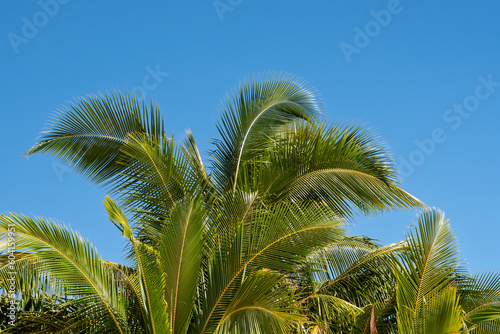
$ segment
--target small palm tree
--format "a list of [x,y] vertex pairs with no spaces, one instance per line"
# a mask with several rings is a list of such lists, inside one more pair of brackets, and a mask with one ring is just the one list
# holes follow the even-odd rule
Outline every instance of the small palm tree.
[[397,284],[396,292],[398,323],[398,333],[497,333],[500,327],[500,275],[490,273],[473,276],[469,275],[458,254],[458,244],[443,213],[438,210],[431,210],[420,215],[418,223],[412,230],[407,239],[407,244],[398,266],[394,268]]
[[[279,333],[325,330],[336,324],[343,330],[367,314],[374,314],[376,303],[387,303],[398,279],[390,263],[402,245],[379,247],[368,239],[348,237],[342,225],[357,213],[369,214],[396,208],[422,207],[423,203],[397,187],[397,174],[387,152],[369,132],[358,126],[329,125],[321,122],[319,105],[313,92],[302,83],[288,76],[270,76],[243,83],[228,98],[217,124],[221,139],[215,141],[210,168],[205,167],[192,134],[188,131],[182,144],[167,136],[159,108],[122,92],[81,98],[57,114],[50,128],[27,154],[48,153],[60,158],[95,183],[105,186],[116,201],[107,196],[104,202],[110,219],[127,240],[127,266],[102,260],[93,246],[76,232],[50,220],[11,214],[0,217],[0,236],[7,241],[15,229],[16,262],[0,266],[0,285],[8,291],[11,270],[15,270],[17,292],[23,301],[51,302],[53,312],[46,307],[30,308],[8,331],[37,330],[41,332],[94,333]],[[469,320],[473,323],[474,306],[483,300],[468,293]],[[468,294],[464,286],[447,294]],[[1,250],[6,251],[9,243],[2,243]],[[337,313],[342,321],[332,318]],[[389,315],[384,323],[392,323]]]
[[[345,238],[322,249],[311,256],[304,266],[308,269],[300,275],[305,282],[304,287],[306,297],[300,301],[308,304],[309,319],[315,319],[311,326],[318,333],[393,333],[408,334],[427,333],[440,334],[463,333],[498,333],[500,328],[500,274],[488,273],[471,276],[459,256],[457,242],[443,213],[436,209],[428,209],[419,215],[417,223],[412,228],[404,241],[381,247],[365,239]],[[305,325],[304,333],[308,332]]]

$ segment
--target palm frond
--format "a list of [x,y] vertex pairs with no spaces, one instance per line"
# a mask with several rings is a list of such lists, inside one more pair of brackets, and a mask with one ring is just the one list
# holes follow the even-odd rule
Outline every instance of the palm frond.
[[396,208],[423,207],[423,203],[398,187],[398,174],[391,157],[384,147],[375,136],[361,126],[353,125],[349,126],[316,124],[301,122],[292,125],[269,140],[268,149],[269,160],[259,173],[265,177],[261,182],[262,192],[275,201],[289,200],[298,201],[325,201],[338,215],[351,217],[356,209],[365,214]]
[[472,327],[469,331],[470,334],[483,334],[500,333],[500,320],[496,319],[498,320],[494,320],[480,323],[479,325]]
[[159,262],[165,275],[165,296],[168,305],[171,333],[186,333],[190,324],[201,270],[204,227],[205,217],[205,208],[199,200],[186,199],[177,203],[172,211],[168,221],[162,229],[158,242],[158,248]]
[[460,304],[466,313],[465,319],[469,326],[478,325],[484,322],[490,322],[500,320],[500,275],[496,273],[484,273],[475,275],[468,279],[463,280],[458,286],[458,291],[460,298]]
[[123,235],[130,240],[135,257],[135,261],[137,268],[137,276],[127,276],[131,282],[134,292],[137,297],[142,316],[148,333],[170,333],[169,317],[167,316],[167,302],[164,297],[165,292],[166,280],[165,274],[162,270],[158,257],[158,252],[150,246],[141,242],[135,237],[125,214],[118,204],[114,202],[111,198],[107,197],[105,201],[106,208],[111,221],[123,231]]
[[[329,210],[314,203],[307,206],[298,206],[292,203],[260,208],[258,207],[251,210],[248,204],[254,202],[235,200],[234,205],[246,205],[239,208],[226,207],[224,211],[241,213],[233,216],[239,219],[232,224],[226,223],[226,227],[220,231],[222,235],[215,244],[208,263],[208,271],[207,284],[200,333],[208,333],[214,330],[225,312],[246,276],[257,270],[265,268],[272,270],[291,272],[312,252],[338,239],[343,236],[344,230],[340,227],[341,221],[331,216]],[[224,221],[226,216],[219,215]],[[236,198],[237,193],[231,195]]]
[[451,333],[458,333],[463,328],[462,315],[462,310],[459,305],[459,301],[457,297],[456,288],[449,286],[440,291],[437,296],[432,296],[427,302],[424,312],[424,320],[425,324],[422,333],[428,333],[433,332],[446,334]]
[[395,306],[395,301],[390,300],[386,302],[370,304],[362,308],[363,312],[359,314],[356,318],[352,328],[350,330],[351,333],[362,334],[385,333],[397,333],[396,313]]
[[[211,155],[212,168],[205,167],[192,133],[188,130],[182,143],[165,134],[160,110],[131,94],[119,92],[90,95],[70,103],[59,112],[39,142],[25,154],[47,153],[59,158],[92,181],[108,187],[117,202],[107,196],[104,203],[110,219],[128,241],[126,246],[128,266],[102,260],[94,248],[77,233],[51,221],[15,215],[0,216],[0,273],[0,289],[6,291],[11,267],[6,254],[14,225],[16,238],[16,286],[23,298],[23,330],[58,330],[69,333],[311,333],[394,331],[396,315],[419,331],[434,320],[444,329],[454,329],[463,312],[465,326],[477,331],[482,326],[495,326],[498,319],[497,291],[500,280],[496,277],[461,278],[455,240],[441,212],[425,211],[406,242],[382,246],[365,237],[347,237],[343,224],[356,214],[370,214],[397,208],[426,207],[423,203],[400,188],[398,175],[390,155],[378,138],[362,126],[318,123],[320,107],[315,93],[302,82],[289,75],[272,74],[241,83],[236,91],[228,96],[217,125],[220,136]],[[57,305],[58,314],[46,312],[48,305]]]
[[200,183],[204,186],[211,185],[211,181],[210,180],[205,167],[202,160],[201,155],[199,151],[193,135],[191,131],[187,129],[186,134],[183,146],[186,154],[186,158],[190,161],[190,165],[193,166],[194,173],[197,177],[196,183]]
[[455,301],[451,304],[452,296],[455,292],[443,292],[442,301],[438,295],[451,283],[456,272],[460,270],[460,259],[458,255],[457,243],[449,225],[442,212],[436,209],[425,211],[419,215],[417,225],[413,227],[407,238],[407,246],[401,258],[400,266],[394,266],[397,283],[396,295],[397,299],[398,325],[403,332],[407,332],[411,328],[415,330],[429,326],[426,322],[422,320],[428,308],[428,301],[433,297],[437,298],[437,307],[452,312]]
[[43,272],[37,272],[38,277],[52,277],[58,284],[62,284],[65,294],[80,298],[84,297],[92,299],[92,307],[80,311],[80,318],[93,319],[101,324],[102,329],[110,328],[119,333],[128,333],[125,290],[114,284],[113,273],[106,264],[102,262],[95,249],[78,234],[51,221],[47,221],[41,218],[35,220],[21,215],[1,215],[0,220],[0,235],[4,238],[9,234],[9,227],[14,226],[15,232],[16,246],[29,252],[35,252],[38,259],[43,260]]
[[131,134],[142,134],[153,135],[161,137],[164,133],[162,118],[159,110],[152,102],[149,107],[144,100],[140,101],[135,95],[119,92],[101,93],[80,98],[62,108],[54,116],[49,129],[41,134],[40,141],[25,153],[29,156],[38,153],[47,153],[57,157],[94,182],[99,183],[110,184],[119,179],[122,168],[116,163],[121,154],[121,149]]
[[317,294],[327,294],[340,297],[358,306],[363,307],[368,304],[379,303],[384,303],[390,298],[395,281],[392,271],[392,266],[403,247],[402,243],[397,243],[375,248],[371,244],[365,245],[360,241],[347,238],[329,246],[317,253],[309,260],[311,264],[314,290],[304,300],[312,298]]
[[120,184],[116,189],[124,203],[136,213],[144,213],[158,222],[164,219],[175,202],[185,197],[189,192],[189,185],[186,179],[187,162],[182,157],[182,152],[173,140],[165,136],[152,138],[141,134],[128,137],[128,142],[122,146],[122,155],[118,161],[119,165],[126,167],[121,174],[122,178]]
[[459,304],[455,287],[447,286],[433,295],[427,295],[425,303],[422,308],[418,310],[415,316],[408,312],[402,312],[398,311],[398,329],[399,333],[412,333],[419,334],[432,333],[441,334],[458,333],[463,329],[462,314],[462,310]]
[[245,278],[235,295],[232,301],[228,306],[214,333],[284,333],[289,333],[292,328],[293,323],[305,320],[304,316],[299,313],[300,309],[294,303],[293,289],[289,285],[285,283],[285,277],[279,273],[267,270],[261,270],[253,273]]
[[255,78],[251,81],[240,83],[238,90],[234,92],[232,96],[227,95],[227,101],[221,112],[221,120],[216,124],[222,139],[214,141],[216,148],[212,153],[214,180],[219,187],[220,191],[237,188],[240,167],[247,161],[259,154],[259,149],[266,146],[269,136],[283,126],[299,119],[311,120],[317,117],[319,113],[319,105],[315,96],[311,90],[306,88],[303,82],[296,80],[293,76],[272,74],[271,75]]

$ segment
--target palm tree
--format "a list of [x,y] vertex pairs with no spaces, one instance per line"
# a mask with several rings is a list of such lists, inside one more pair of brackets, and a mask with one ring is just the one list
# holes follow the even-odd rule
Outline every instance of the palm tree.
[[397,284],[396,290],[398,325],[398,333],[498,333],[500,322],[500,275],[490,273],[470,276],[458,254],[458,244],[443,213],[438,210],[429,210],[419,216],[418,224],[412,229],[407,238],[407,244],[398,266],[394,268]]
[[322,333],[395,333],[406,334],[431,333],[440,334],[463,333],[497,333],[500,328],[500,274],[488,273],[471,276],[459,256],[457,242],[443,213],[436,209],[428,209],[421,213],[416,224],[410,228],[410,232],[404,241],[382,247],[354,241],[344,240],[329,246],[310,258],[314,266],[313,272],[317,273],[307,286],[316,288],[306,299],[313,299],[314,316],[320,317],[314,328],[321,328]]
[[[398,246],[377,247],[368,239],[347,237],[343,224],[357,214],[371,214],[395,208],[424,207],[421,202],[398,187],[398,177],[389,154],[367,130],[355,125],[326,124],[320,120],[320,107],[314,92],[290,76],[269,76],[242,83],[227,99],[217,126],[221,139],[214,141],[210,167],[206,169],[192,134],[188,131],[182,144],[167,136],[159,108],[132,95],[119,92],[87,96],[72,103],[55,116],[50,128],[27,154],[47,153],[58,157],[95,183],[103,185],[116,200],[107,197],[104,203],[111,221],[127,240],[127,266],[102,260],[93,246],[76,232],[50,220],[13,214],[0,216],[0,235],[5,239],[14,226],[16,248],[21,251],[15,264],[17,290],[23,300],[46,300],[44,296],[50,296],[63,316],[55,316],[41,308],[20,319],[18,326],[9,328],[13,332],[29,325],[43,332],[94,333],[277,333],[319,330],[332,320],[331,314],[343,314],[346,323],[372,311],[376,301],[386,302],[395,279],[390,267],[377,265],[377,261],[388,264]],[[336,284],[329,284],[319,268],[326,260],[337,273]],[[7,290],[10,267],[7,262],[0,269],[1,287]],[[470,306],[478,300],[470,297]],[[1,251],[9,247],[3,242]]]

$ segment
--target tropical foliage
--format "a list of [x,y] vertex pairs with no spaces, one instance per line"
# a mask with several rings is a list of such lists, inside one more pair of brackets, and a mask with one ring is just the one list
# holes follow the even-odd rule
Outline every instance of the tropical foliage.
[[[49,129],[26,155],[45,153],[56,156],[93,182],[106,187],[110,195],[103,201],[110,219],[127,241],[124,265],[103,260],[94,247],[77,232],[51,220],[14,214],[0,216],[0,250],[5,254],[0,265],[0,285],[4,293],[1,305],[4,331],[10,333],[454,333],[495,333],[500,327],[500,275],[492,274],[469,276],[458,255],[456,241],[442,212],[428,207],[399,187],[397,172],[386,149],[371,132],[358,125],[327,124],[321,120],[320,105],[313,91],[290,76],[267,76],[243,83],[227,99],[217,124],[220,138],[213,141],[210,165],[206,168],[191,131],[179,142],[167,136],[159,108],[127,93],[90,95],[66,106],[53,120]],[[424,209],[405,241],[381,247],[365,236],[348,236],[344,225],[359,214],[367,215],[398,208]],[[11,296],[19,301],[14,325],[10,325],[8,307]],[[9,247],[15,240],[15,263],[9,262]],[[15,272],[15,296],[7,295],[12,281],[11,272]]]

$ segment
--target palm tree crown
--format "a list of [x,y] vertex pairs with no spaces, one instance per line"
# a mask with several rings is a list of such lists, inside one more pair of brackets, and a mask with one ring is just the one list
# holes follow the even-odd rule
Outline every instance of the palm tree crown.
[[[349,237],[342,225],[357,214],[370,214],[397,208],[425,208],[424,204],[398,186],[398,176],[388,152],[370,132],[358,125],[327,124],[321,121],[319,103],[313,91],[291,76],[271,75],[241,83],[223,106],[217,128],[221,139],[214,140],[210,164],[206,168],[191,132],[180,143],[167,135],[159,108],[130,94],[119,92],[91,95],[77,100],[55,115],[50,128],[27,154],[47,153],[56,156],[95,183],[105,186],[111,195],[104,202],[110,220],[127,240],[126,265],[104,261],[92,245],[76,232],[50,220],[13,214],[0,216],[0,236],[7,239],[10,226],[15,226],[16,248],[23,250],[16,260],[16,286],[21,298],[16,326],[5,327],[9,332],[114,333],[289,333],[371,332],[430,333],[425,327],[435,323],[440,333],[458,332],[466,327],[483,334],[485,326],[499,326],[498,275],[489,275],[470,278],[461,266],[451,230],[438,210],[426,210],[405,242],[380,247],[367,237]],[[5,292],[8,285],[8,261],[0,269],[0,283]]]

